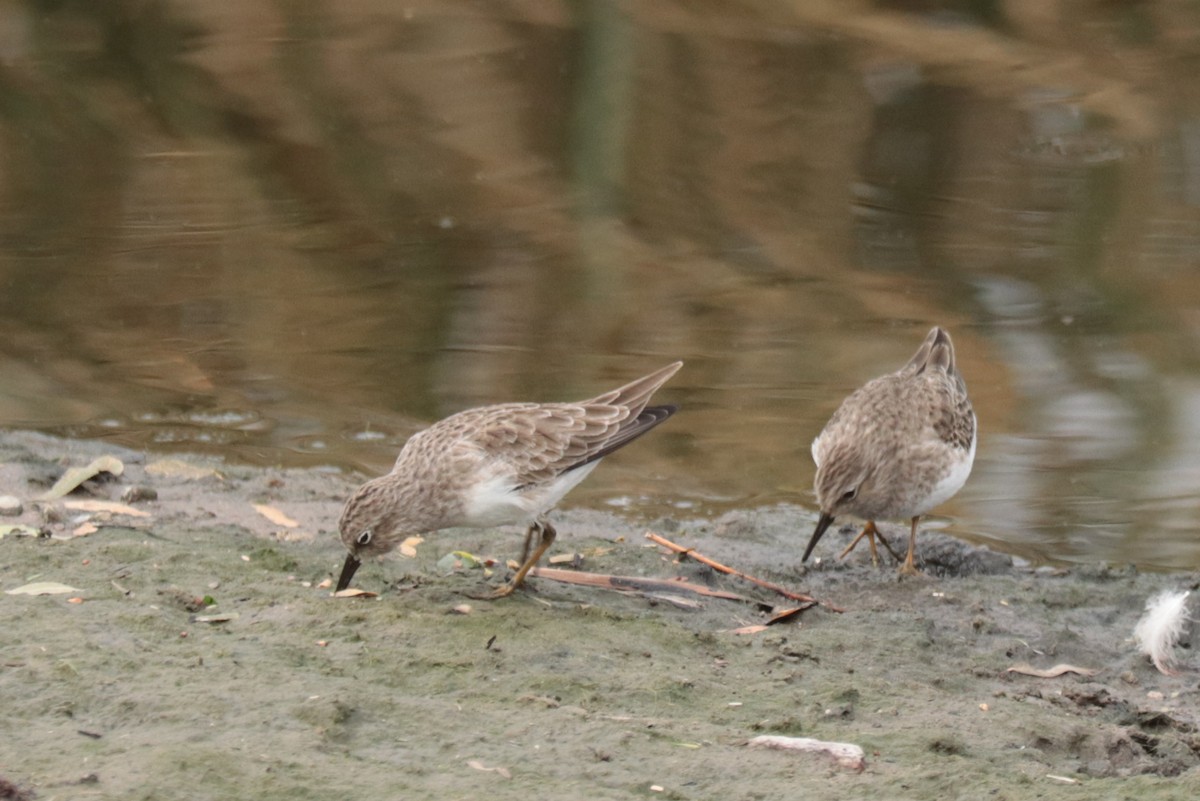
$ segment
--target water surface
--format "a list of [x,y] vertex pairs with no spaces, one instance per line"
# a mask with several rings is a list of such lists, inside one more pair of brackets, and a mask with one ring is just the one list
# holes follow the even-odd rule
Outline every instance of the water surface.
[[404,438],[427,422],[471,405],[510,399],[582,399],[680,357],[687,366],[660,395],[686,412],[607,464],[571,496],[571,504],[623,506],[649,517],[812,500],[809,443],[844,395],[870,377],[903,365],[933,323],[951,330],[982,426],[973,479],[929,524],[1034,559],[1200,568],[1200,99],[1194,90],[1200,15],[1189,6],[1108,4],[1059,17],[1027,3],[976,17],[949,3],[907,13],[887,2],[718,5],[460,2],[305,4],[10,4],[0,14],[0,148],[0,426],[49,430],[155,449],[206,450],[244,461],[386,469]]

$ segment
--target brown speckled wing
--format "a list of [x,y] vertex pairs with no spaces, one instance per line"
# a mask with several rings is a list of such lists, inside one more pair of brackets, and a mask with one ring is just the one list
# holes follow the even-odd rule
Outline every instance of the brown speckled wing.
[[[954,349],[949,334],[936,326],[927,337],[917,355],[921,356],[923,351],[924,361],[918,368],[918,373],[934,367],[927,373],[933,382],[932,391],[941,396],[930,406],[938,411],[937,417],[933,421],[934,430],[942,441],[955,448],[969,450],[975,436],[975,418],[964,381],[956,368]],[[913,366],[916,360],[916,355],[906,368]]]
[[941,413],[934,423],[935,432],[947,444],[965,451],[970,449],[975,436],[976,422],[972,407],[960,377],[950,376],[953,388],[949,390],[951,398],[940,407]]
[[[881,431],[899,434],[915,425],[930,425],[940,440],[954,447],[969,450],[975,431],[974,415],[963,379],[956,369],[953,345],[948,333],[940,327],[934,327],[910,361],[897,372],[874,379],[851,394],[834,413],[814,444],[814,459],[820,464],[819,453],[824,449],[826,434],[848,428],[866,432],[876,427]],[[929,409],[923,420],[912,416],[911,409]]]
[[482,414],[466,437],[490,460],[506,463],[514,472],[515,481],[521,486],[547,482],[587,458],[588,454],[601,448],[618,430],[628,411],[620,407],[587,407],[577,404],[523,404],[490,407],[478,411]]
[[678,407],[666,405],[646,408],[646,404],[654,392],[679,369],[682,363],[676,362],[649,375],[590,400],[576,403],[508,404],[477,409],[463,434],[491,458],[507,462],[514,470],[520,487],[547,482],[564,473],[595,461],[636,439],[671,416]]

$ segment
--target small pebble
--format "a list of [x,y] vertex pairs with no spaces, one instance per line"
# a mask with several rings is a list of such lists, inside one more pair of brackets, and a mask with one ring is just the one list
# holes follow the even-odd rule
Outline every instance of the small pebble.
[[0,496],[0,515],[5,516],[18,516],[22,514],[24,510],[23,506],[19,498],[9,495]]
[[130,504],[147,501],[153,501],[158,499],[157,490],[152,487],[137,485],[131,485],[124,490],[121,495],[121,500]]

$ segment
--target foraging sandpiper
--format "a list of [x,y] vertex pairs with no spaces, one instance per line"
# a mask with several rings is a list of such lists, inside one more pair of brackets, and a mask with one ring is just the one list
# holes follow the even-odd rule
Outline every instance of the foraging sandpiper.
[[[508,524],[528,524],[521,564],[512,579],[489,597],[504,597],[518,587],[553,542],[557,532],[544,516],[606,456],[654,428],[677,411],[674,405],[646,406],[651,397],[683,364],[675,362],[617,389],[585,401],[573,403],[511,403],[473,408],[453,415],[412,436],[403,447],[391,471],[362,485],[347,502],[339,520],[340,536],[349,553],[335,588],[345,590],[364,557],[384,554],[396,548],[406,536],[455,527],[490,527]],[[540,540],[529,554],[535,532]]]
[[846,514],[867,520],[863,530],[842,553],[843,558],[864,537],[868,538],[874,563],[878,561],[876,519],[911,518],[908,553],[899,571],[904,574],[919,574],[913,562],[919,516],[949,499],[962,487],[971,472],[977,441],[976,418],[963,380],[956,368],[952,338],[943,328],[934,327],[910,361],[898,371],[870,381],[845,399],[811,446],[817,469],[814,485],[821,516],[801,560],[805,561],[836,516]]

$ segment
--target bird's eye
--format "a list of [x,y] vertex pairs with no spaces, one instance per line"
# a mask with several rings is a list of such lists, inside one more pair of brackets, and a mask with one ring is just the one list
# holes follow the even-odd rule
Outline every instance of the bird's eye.
[[843,502],[851,501],[856,497],[857,493],[857,487],[850,489],[843,493],[840,499]]
[[367,546],[371,541],[373,533],[369,528],[358,535],[356,541],[359,546]]

